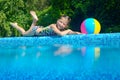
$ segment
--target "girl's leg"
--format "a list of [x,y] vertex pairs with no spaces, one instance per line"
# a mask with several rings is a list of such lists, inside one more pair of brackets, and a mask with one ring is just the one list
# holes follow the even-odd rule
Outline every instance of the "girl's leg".
[[10,25],[18,30],[21,34],[25,33],[25,31],[22,27],[18,26],[19,25],[15,22],[16,23],[10,23]]
[[30,29],[26,31],[21,35],[26,36],[32,36],[36,33],[32,30],[36,25],[36,20],[33,20],[33,21],[30,28],[28,28]]
[[33,36],[34,34],[35,33],[31,30],[36,26],[36,24],[38,20],[38,18],[35,12],[34,11],[30,11],[31,16],[33,17],[33,21],[29,29],[30,30],[28,30],[22,35],[25,36]]
[[34,32],[32,30],[36,23],[34,19],[32,23],[32,24],[29,30],[26,31],[15,22],[16,23],[10,23],[11,26],[16,29],[24,36],[33,36],[34,34]]
[[30,11],[31,16],[33,17],[33,21],[30,28],[28,28],[30,29],[26,31],[21,27],[16,24],[18,23],[10,23],[10,25],[17,29],[23,36],[33,36],[34,34],[35,33],[31,30],[35,27],[33,26],[36,26],[36,21],[37,23],[38,19],[35,12],[34,11]]
[[34,11],[30,11],[30,13],[33,19],[33,21],[28,31],[31,31],[29,30],[33,29],[34,25],[35,27],[38,20],[38,18],[35,12]]

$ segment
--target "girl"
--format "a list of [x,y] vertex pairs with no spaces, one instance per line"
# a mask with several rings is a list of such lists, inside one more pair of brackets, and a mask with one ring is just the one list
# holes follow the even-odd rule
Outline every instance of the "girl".
[[10,25],[17,29],[23,36],[43,36],[48,35],[46,36],[53,35],[58,35],[62,36],[68,34],[80,34],[80,32],[76,32],[69,29],[66,29],[70,21],[70,18],[67,16],[61,16],[61,18],[57,20],[56,24],[51,24],[48,26],[43,28],[42,26],[36,26],[36,22],[38,21],[38,18],[35,12],[34,11],[30,11],[30,13],[33,19],[33,21],[30,28],[28,28],[30,29],[26,31],[15,22],[16,23],[10,23]]

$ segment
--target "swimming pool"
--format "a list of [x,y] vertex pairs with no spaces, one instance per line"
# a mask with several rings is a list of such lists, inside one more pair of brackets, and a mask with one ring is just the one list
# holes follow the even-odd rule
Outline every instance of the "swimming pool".
[[69,35],[61,37],[56,36],[48,37],[22,37],[0,38],[0,80],[51,80],[57,80],[55,79],[62,80],[120,80],[120,33],[114,33],[110,34],[102,34],[96,35],[92,34],[88,35]]

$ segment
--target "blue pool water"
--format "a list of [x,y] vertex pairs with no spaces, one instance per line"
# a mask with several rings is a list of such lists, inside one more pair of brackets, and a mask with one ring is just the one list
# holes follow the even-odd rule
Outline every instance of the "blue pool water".
[[61,37],[25,37],[5,38],[1,38],[0,41],[0,80],[120,80],[120,33],[115,33],[117,34],[111,34],[91,35],[72,35]]

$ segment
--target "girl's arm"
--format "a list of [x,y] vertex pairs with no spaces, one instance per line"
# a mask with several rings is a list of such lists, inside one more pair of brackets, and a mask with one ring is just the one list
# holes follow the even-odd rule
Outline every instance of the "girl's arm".
[[55,24],[53,24],[49,26],[54,30],[55,33],[61,36],[63,36],[71,32],[71,30],[69,29],[62,31],[61,31],[57,28]]
[[80,32],[72,31],[72,30],[67,34],[82,34]]

